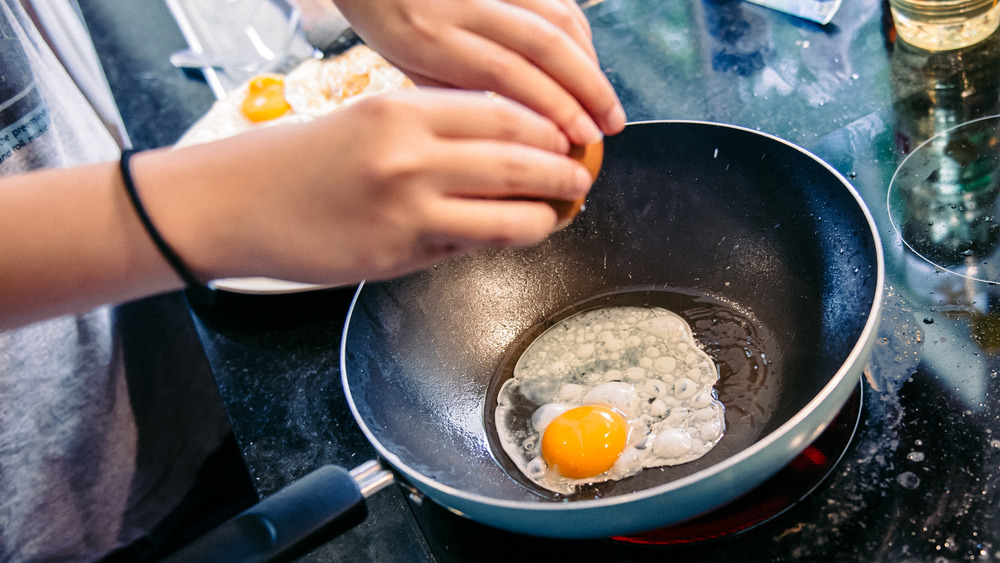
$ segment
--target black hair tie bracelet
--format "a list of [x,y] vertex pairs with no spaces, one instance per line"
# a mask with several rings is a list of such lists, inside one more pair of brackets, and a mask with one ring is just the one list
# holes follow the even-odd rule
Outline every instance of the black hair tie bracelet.
[[189,295],[200,303],[209,305],[215,301],[215,291],[196,277],[180,257],[161,236],[145,209],[138,194],[130,169],[130,160],[136,151],[132,150],[124,150],[121,155],[120,164],[121,175],[132,206],[151,239],[161,254],[186,285]]

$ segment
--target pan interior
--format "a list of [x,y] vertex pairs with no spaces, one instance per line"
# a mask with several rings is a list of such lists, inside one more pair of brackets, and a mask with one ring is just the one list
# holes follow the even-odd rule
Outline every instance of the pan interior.
[[[777,381],[770,377],[770,364],[779,352],[773,346],[774,338],[764,326],[745,311],[719,297],[702,295],[695,291],[658,288],[629,288],[598,296],[558,312],[525,333],[511,345],[494,377],[487,395],[484,416],[484,423],[491,449],[497,461],[512,478],[546,498],[579,500],[617,495],[643,490],[675,480],[711,466],[743,450],[772,429],[765,425],[775,421],[768,415],[776,409],[780,388]],[[527,479],[505,453],[500,441],[494,414],[498,403],[499,389],[513,374],[517,361],[535,339],[556,323],[578,312],[609,306],[661,307],[680,315],[691,327],[696,341],[708,354],[718,368],[720,379],[715,388],[725,407],[727,433],[707,455],[696,460],[675,466],[650,468],[631,478],[579,487],[576,493],[566,496],[543,489]],[[531,412],[524,412],[523,417],[530,418]]]
[[[696,301],[727,308],[747,322],[767,362],[768,385],[752,400],[763,407],[749,420],[727,418],[730,445],[663,480],[716,463],[775,431],[805,407],[827,384],[844,373],[841,368],[865,331],[877,293],[878,251],[868,218],[844,180],[812,156],[781,141],[746,130],[707,123],[659,122],[629,125],[623,133],[606,140],[605,165],[583,211],[573,224],[533,247],[479,252],[400,279],[364,285],[357,295],[344,336],[343,379],[358,422],[387,462],[411,477],[489,499],[534,503],[550,501],[512,476],[495,459],[483,417],[494,376],[514,348],[534,330],[562,314],[600,299],[680,300],[680,309]],[[643,482],[641,476],[607,494],[620,495],[655,483]],[[726,377],[716,387],[726,390]]]

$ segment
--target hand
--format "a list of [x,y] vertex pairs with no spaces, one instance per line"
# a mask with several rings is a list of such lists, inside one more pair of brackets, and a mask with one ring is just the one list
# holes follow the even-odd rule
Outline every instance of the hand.
[[625,126],[625,115],[612,87],[600,68],[593,47],[589,24],[574,0],[509,0],[335,0],[336,4],[365,42],[419,84],[492,91],[519,102],[554,121],[575,144],[585,144],[598,140],[602,133],[615,134]]
[[484,247],[532,244],[544,238],[557,224],[554,209],[536,199],[574,199],[586,194],[592,179],[583,167],[565,155],[570,143],[553,123],[517,104],[497,101],[481,93],[429,89],[389,94],[363,101],[311,123],[271,127],[210,144],[167,152],[139,154],[132,162],[138,185],[150,187],[143,196],[148,210],[167,239],[200,275],[209,278],[262,275],[313,283],[354,283],[364,279],[384,279],[427,267],[451,255]]

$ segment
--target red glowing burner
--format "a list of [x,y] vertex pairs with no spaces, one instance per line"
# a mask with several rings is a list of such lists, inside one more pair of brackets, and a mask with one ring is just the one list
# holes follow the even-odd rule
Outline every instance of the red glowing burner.
[[847,450],[860,420],[862,397],[860,384],[843,409],[817,439],[782,470],[770,479],[743,496],[710,512],[678,524],[626,536],[616,536],[611,539],[619,542],[644,545],[677,545],[698,543],[745,531],[778,516],[809,494],[828,476]]

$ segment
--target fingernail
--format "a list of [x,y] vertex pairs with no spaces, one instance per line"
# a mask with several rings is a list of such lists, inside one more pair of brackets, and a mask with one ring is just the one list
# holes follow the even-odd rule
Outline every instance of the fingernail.
[[623,108],[620,104],[616,104],[605,116],[605,122],[609,129],[615,132],[617,132],[624,128],[627,118]]
[[582,168],[578,168],[575,173],[574,184],[574,188],[576,189],[577,193],[581,195],[587,192],[593,183],[593,179],[588,171]]
[[575,121],[573,125],[573,132],[572,136],[577,143],[585,144],[595,143],[603,139],[603,133],[597,125],[586,114],[581,114]]

